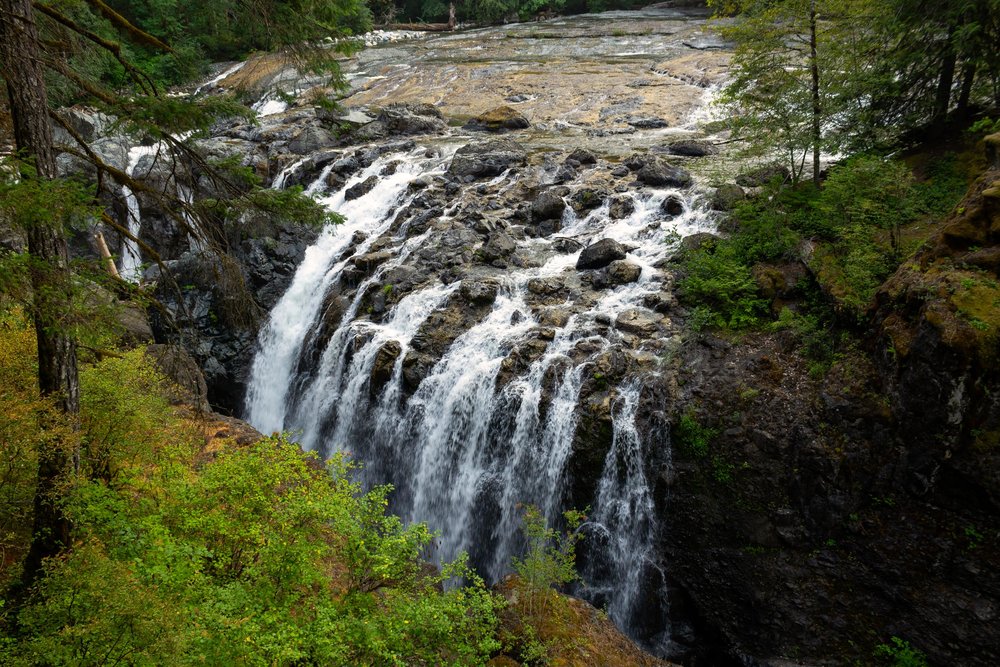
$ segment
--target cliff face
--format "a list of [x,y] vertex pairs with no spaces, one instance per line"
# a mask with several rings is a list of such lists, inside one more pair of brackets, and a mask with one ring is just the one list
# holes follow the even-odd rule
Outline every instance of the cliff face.
[[992,148],[992,164],[932,240],[881,287],[871,314],[873,327],[866,347],[841,358],[823,378],[812,377],[788,334],[751,335],[736,344],[710,337],[690,342],[682,349],[680,407],[713,436],[707,455],[684,445],[690,434],[674,431],[675,465],[664,545],[672,579],[676,628],[683,609],[704,664],[716,664],[712,646],[729,647],[728,656],[795,657],[807,664],[841,664],[847,656],[868,656],[872,648],[895,634],[926,653],[932,664],[993,665],[1000,659],[1000,485],[1000,384],[998,338],[1000,330],[1000,171]]

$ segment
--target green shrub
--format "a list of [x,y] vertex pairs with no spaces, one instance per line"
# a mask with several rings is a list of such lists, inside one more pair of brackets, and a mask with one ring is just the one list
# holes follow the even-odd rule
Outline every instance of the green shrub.
[[529,603],[526,611],[530,614],[543,610],[552,587],[568,584],[579,578],[575,565],[575,547],[583,535],[576,530],[585,518],[585,513],[570,509],[563,514],[566,521],[566,529],[562,532],[548,526],[545,517],[537,507],[530,505],[525,507],[522,522],[522,530],[529,544],[523,558],[513,558],[513,569],[528,588]]
[[890,667],[927,667],[927,661],[925,655],[919,650],[914,648],[906,641],[894,635],[888,644],[883,643],[877,646],[872,655],[880,660],[880,664],[886,665]]
[[[388,486],[363,493],[347,461],[337,457],[326,465],[278,436],[243,447],[227,445],[204,452],[203,426],[173,411],[163,396],[167,384],[138,350],[109,358],[81,370],[81,473],[63,491],[63,508],[73,527],[72,548],[45,563],[44,572],[28,598],[15,610],[5,605],[3,592],[17,583],[18,567],[5,568],[0,590],[0,651],[3,664],[199,664],[460,665],[482,664],[499,648],[497,611],[500,603],[462,559],[435,569],[426,562],[434,535],[422,524],[407,526],[387,512]],[[44,418],[48,404],[37,397],[33,332],[21,316],[7,312],[0,319],[0,464],[0,537],[6,558],[16,563],[27,547],[35,474],[35,448],[73,433],[57,419]]]
[[752,275],[751,268],[740,256],[734,243],[722,240],[713,251],[701,249],[686,254],[683,260],[684,274],[678,283],[679,295],[684,302],[695,306],[693,321],[696,327],[705,327],[739,329],[756,325],[767,310],[767,301],[758,297],[758,287]]
[[711,442],[718,434],[718,430],[701,425],[696,416],[693,412],[688,412],[681,417],[673,432],[674,442],[681,451],[696,458],[703,458],[708,455]]
[[[435,572],[426,568],[423,555],[433,536],[423,524],[404,528],[398,518],[385,514],[387,487],[363,495],[344,461],[336,458],[327,469],[282,438],[269,438],[244,448],[224,450],[198,471],[179,456],[168,456],[162,464],[121,471],[114,486],[101,482],[82,483],[66,504],[80,544],[63,559],[50,562],[38,591],[19,617],[24,638],[18,646],[15,661],[89,665],[118,660],[132,663],[285,664],[300,662],[341,665],[476,664],[496,649],[496,600],[461,560]],[[462,577],[468,584],[443,590],[443,582]]]

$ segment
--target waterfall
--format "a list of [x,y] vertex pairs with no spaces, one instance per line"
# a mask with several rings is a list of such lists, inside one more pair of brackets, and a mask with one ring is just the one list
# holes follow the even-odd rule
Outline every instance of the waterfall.
[[[393,174],[380,180],[377,186],[365,195],[351,201],[344,200],[348,188],[380,173],[391,160],[388,156],[374,162],[359,175],[348,181],[340,191],[319,200],[329,208],[343,215],[346,220],[344,224],[325,228],[315,243],[308,248],[290,286],[274,308],[259,338],[259,351],[255,357],[251,373],[246,412],[248,421],[265,433],[292,429],[294,425],[285,421],[288,392],[295,380],[294,373],[306,338],[319,316],[328,287],[350,257],[343,257],[356,233],[367,234],[367,240],[355,248],[350,256],[363,253],[391,222],[391,215],[399,204],[408,183],[422,174],[443,170],[442,158],[422,159],[423,151],[406,156],[394,156],[402,161]],[[315,192],[320,188],[310,185],[308,191]],[[305,431],[304,438],[312,435]]]
[[[567,479],[581,412],[580,395],[601,357],[622,349],[622,333],[607,323],[660,289],[662,277],[656,266],[675,249],[677,237],[711,228],[710,216],[687,194],[670,189],[632,194],[633,212],[623,219],[611,219],[607,203],[581,217],[567,209],[559,235],[591,242],[608,236],[632,248],[628,258],[642,268],[637,282],[601,290],[592,305],[574,313],[546,339],[545,350],[512,378],[499,379],[512,350],[537,336],[542,326],[530,303],[529,282],[574,275],[578,253],[553,254],[550,239],[527,239],[521,246],[548,253],[542,264],[491,275],[498,293],[485,314],[458,334],[415,389],[407,388],[403,365],[428,317],[461,297],[458,283],[445,284],[428,275],[429,283],[407,294],[377,322],[359,312],[364,295],[381,287],[386,276],[430,240],[432,230],[406,239],[392,221],[414,195],[406,185],[420,176],[440,174],[448,161],[416,149],[408,154],[383,156],[338,191],[319,200],[348,219],[342,226],[327,228],[306,254],[284,296],[279,300],[259,338],[246,403],[246,418],[262,432],[290,431],[305,448],[328,454],[342,450],[361,463],[365,483],[393,483],[392,510],[411,521],[423,521],[439,533],[437,557],[446,561],[467,550],[475,566],[491,580],[503,578],[525,543],[519,532],[521,503],[535,504],[557,522],[566,501]],[[635,377],[608,391],[613,432],[584,531],[587,537],[583,595],[606,607],[611,618],[624,630],[641,634],[643,604],[663,591],[649,592],[649,582],[664,581],[653,547],[660,528],[654,511],[649,458],[636,424],[643,384]],[[366,254],[379,237],[392,238],[393,256],[364,278],[336,323],[324,322],[324,299],[354,258]],[[388,162],[400,165],[358,200],[345,201],[345,189],[383,171]],[[675,219],[666,219],[659,209],[666,196],[684,196],[687,210]],[[505,174],[478,188],[512,188],[518,176]],[[324,342],[315,337],[320,325],[334,329]],[[305,191],[317,196],[323,175]],[[366,235],[360,243],[350,245],[356,231]],[[372,384],[375,370],[382,375],[381,385]]]
[[[130,282],[137,283],[140,279],[142,274],[141,255],[139,244],[132,238],[123,237],[119,271],[122,278]],[[137,196],[128,185],[122,185],[122,196],[126,205],[126,218],[125,224],[133,238],[138,238],[141,230],[141,217],[140,204]],[[129,149],[126,173],[129,177],[133,176],[136,168],[143,157],[154,154],[161,148],[159,144],[148,146],[135,146]]]

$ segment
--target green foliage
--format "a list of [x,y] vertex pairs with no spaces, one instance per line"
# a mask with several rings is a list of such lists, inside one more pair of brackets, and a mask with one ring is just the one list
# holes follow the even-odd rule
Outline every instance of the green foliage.
[[[339,457],[325,465],[282,438],[272,437],[242,448],[227,444],[213,453],[203,452],[202,427],[177,417],[164,397],[166,382],[137,351],[107,358],[81,373],[82,470],[87,474],[65,488],[62,505],[73,526],[73,549],[48,562],[34,592],[20,608],[7,611],[7,621],[16,621],[18,634],[3,634],[14,625],[0,624],[0,642],[7,664],[202,664],[459,665],[482,664],[497,648],[497,600],[461,559],[435,570],[424,560],[434,535],[423,525],[406,526],[386,512],[388,486],[363,493],[347,461]],[[53,438],[58,422],[40,419],[47,408],[34,385],[34,336],[20,314],[7,312],[0,323],[0,501],[0,546],[15,563],[27,545],[35,472],[34,453],[39,441]],[[0,593],[15,581],[16,568],[5,568]]]
[[[821,188],[768,186],[762,193],[741,203],[732,214],[734,232],[712,245],[679,254],[682,271],[678,283],[680,299],[693,308],[693,325],[735,330],[757,326],[770,319],[768,300],[762,298],[755,272],[768,271],[767,263],[785,263],[796,259],[796,247],[806,238],[815,244],[809,264],[825,294],[832,296],[840,313],[855,321],[863,318],[875,292],[913,247],[904,239],[904,228],[924,216],[939,217],[951,209],[967,188],[965,177],[954,159],[937,159],[928,165],[925,178],[918,183],[905,163],[862,154],[832,166]],[[823,340],[833,322],[830,311],[813,298],[807,319],[779,324],[779,328],[793,328],[808,342],[807,357],[827,364],[835,342]],[[800,292],[816,292],[807,285]]]
[[[123,36],[111,23],[85,3],[64,0],[52,4],[66,16],[109,42],[118,43],[124,58],[160,88],[186,82],[206,72],[209,62],[241,59],[255,51],[270,51],[286,48],[309,70],[333,74],[335,82],[341,82],[335,56],[354,47],[344,38],[367,31],[371,18],[365,3],[360,0],[329,0],[313,3],[291,3],[277,0],[249,3],[239,0],[218,0],[211,2],[192,0],[110,0],[106,3],[137,28],[168,44],[172,50],[167,52],[131,35]],[[61,36],[75,39],[77,43],[69,64],[74,70],[113,89],[131,87],[134,81],[115,57],[64,31]],[[301,47],[340,38],[332,50],[308,52]],[[65,97],[77,92],[73,86],[60,81],[54,88]],[[50,29],[43,19],[42,30]]]
[[990,117],[984,117],[973,123],[969,128],[969,132],[975,134],[990,134],[1000,132],[1000,118],[994,119]]
[[149,457],[163,429],[167,428],[170,419],[169,404],[164,395],[168,388],[168,382],[150,365],[141,349],[105,359],[96,365],[83,368],[80,373],[82,442],[81,464],[89,475],[110,480],[120,468],[130,466]]
[[949,155],[933,161],[929,164],[925,178],[913,186],[911,209],[917,213],[938,216],[947,215],[961,200],[969,187],[969,178],[963,171],[958,156]]
[[683,259],[684,275],[678,283],[680,299],[697,306],[694,312],[694,323],[696,327],[709,327],[739,329],[755,325],[766,310],[767,302],[757,296],[758,288],[749,266],[741,257],[741,253],[734,243],[723,240],[714,250],[700,249],[687,254]]
[[[164,453],[165,463],[120,471],[115,484],[92,482],[81,485],[66,502],[81,544],[64,559],[50,562],[39,590],[19,616],[24,635],[14,655],[55,664],[97,664],[103,656],[143,663],[276,664],[299,662],[348,665],[469,664],[483,661],[495,648],[496,601],[462,561],[445,566],[440,573],[427,572],[421,556],[433,536],[424,526],[403,527],[398,518],[385,515],[386,487],[364,495],[349,476],[350,467],[339,458],[327,469],[281,438],[269,438],[242,449],[226,449],[197,472],[184,461],[186,451]],[[465,577],[469,584],[443,592],[440,584],[453,577]]]
[[894,635],[888,644],[883,643],[877,646],[873,653],[880,663],[889,667],[927,667],[927,661],[925,655],[919,650],[914,648],[906,641]]
[[575,565],[575,547],[583,535],[576,530],[585,518],[585,513],[574,510],[567,510],[563,515],[566,522],[566,529],[562,532],[548,526],[545,517],[537,507],[528,505],[524,510],[522,529],[528,542],[527,552],[523,558],[514,558],[513,565],[515,571],[528,588],[530,598],[528,612],[533,613],[537,602],[544,603],[548,598],[548,592],[550,588],[571,583],[579,578]]
[[712,440],[718,435],[718,429],[703,426],[693,412],[688,412],[681,416],[673,431],[673,441],[682,452],[692,457],[701,458],[708,456]]

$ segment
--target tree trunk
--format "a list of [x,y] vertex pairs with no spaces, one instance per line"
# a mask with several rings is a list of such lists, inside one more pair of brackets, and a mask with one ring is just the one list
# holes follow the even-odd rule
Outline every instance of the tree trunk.
[[[75,429],[79,407],[79,392],[75,343],[62,323],[69,311],[72,282],[67,246],[62,229],[62,220],[51,220],[44,224],[33,224],[27,229],[33,297],[33,315],[37,341],[39,387],[43,396],[52,396],[62,411],[70,416],[71,426]],[[22,178],[54,179],[57,174],[39,41],[31,0],[0,0],[0,61],[7,84],[16,146],[23,163]],[[43,442],[39,451],[38,485],[35,494],[32,542],[25,564],[23,582],[28,585],[40,570],[42,559],[55,554],[68,542],[69,525],[56,502],[63,477],[79,463],[76,443],[63,443],[58,438]]]
[[963,69],[962,78],[962,85],[957,106],[958,113],[964,116],[967,114],[973,85],[977,68],[975,62],[967,64]]
[[817,188],[820,183],[820,163],[821,129],[820,78],[819,72],[817,34],[817,21],[816,0],[810,0],[810,58],[812,105],[812,137],[813,159],[813,183]]
[[949,110],[957,58],[953,43],[955,29],[953,25],[949,29],[947,41],[942,59],[941,68],[937,89],[933,121],[940,122],[944,120]]

